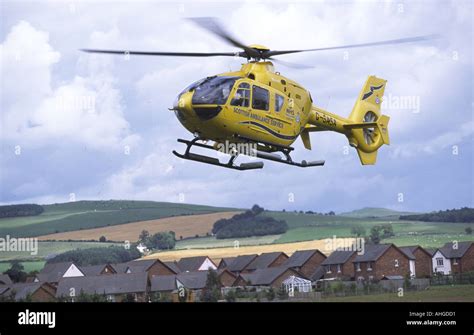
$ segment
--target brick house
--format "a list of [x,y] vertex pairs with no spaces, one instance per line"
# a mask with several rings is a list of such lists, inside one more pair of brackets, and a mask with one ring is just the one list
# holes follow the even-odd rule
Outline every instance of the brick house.
[[[345,280],[350,280],[354,278],[354,268],[353,261],[357,255],[356,251],[334,250],[321,264],[322,270],[324,274],[323,277],[325,279],[330,279],[335,278]],[[312,275],[313,279],[316,279],[316,276]],[[321,272],[321,270],[318,271]]]
[[400,247],[400,250],[404,252],[408,256],[409,260],[410,273],[412,277],[421,278],[427,278],[431,277],[432,273],[432,256],[430,252],[420,246],[410,246]]
[[255,254],[252,254],[250,255],[240,255],[236,257],[235,258],[227,267],[228,270],[236,274],[241,274],[239,273],[244,272],[245,268],[259,255]]
[[142,272],[105,275],[92,276],[86,277],[80,277],[64,278],[59,281],[56,293],[56,298],[66,299],[69,301],[73,301],[83,292],[87,294],[102,294],[106,296],[109,301],[116,302],[120,302],[130,298],[137,302],[143,302],[147,301],[147,294],[149,290],[149,281],[147,272]]
[[224,287],[232,287],[234,283],[238,276],[232,272],[226,269],[219,269],[218,271],[217,269],[218,278],[223,288]]
[[157,259],[151,259],[149,260],[137,260],[124,263],[114,264],[111,265],[117,274],[129,274],[146,272],[150,278],[155,275],[170,275],[176,273],[172,266],[166,264]]
[[282,267],[274,267],[272,268],[258,269],[253,272],[247,273],[241,273],[238,277],[233,285],[235,287],[254,286],[259,287],[272,287],[277,289],[281,287],[283,282],[284,281],[292,276],[299,277],[304,277],[298,272],[290,268]]
[[191,257],[181,258],[177,263],[178,268],[183,272],[200,271],[206,271],[210,269],[216,270],[217,268],[216,264],[207,256],[197,256],[195,257]]
[[29,283],[18,283],[2,286],[0,288],[0,295],[4,298],[11,298],[15,301],[24,301],[28,300],[34,302],[51,302],[56,301],[55,294],[56,290],[55,286],[49,283],[43,282],[33,282]]
[[310,278],[314,274],[316,270],[326,258],[326,257],[323,253],[316,249],[311,250],[307,250],[295,251],[282,265],[282,266],[293,269],[304,275],[305,277]]
[[289,257],[283,252],[271,252],[269,253],[263,253],[258,256],[251,262],[245,267],[244,272],[251,272],[260,269],[273,267],[277,267],[283,264]]
[[221,259],[218,265],[218,269],[224,269],[228,267],[235,259],[237,257],[225,257]]
[[380,244],[376,245],[366,245],[365,248],[364,253],[360,255],[357,254],[352,262],[354,266],[354,278],[357,280],[377,281],[386,276],[400,276],[404,277],[411,274],[410,273],[409,259],[406,254],[393,244]]
[[108,275],[117,273],[113,266],[109,264],[100,264],[102,265],[82,266],[80,267],[81,271],[85,274],[83,275],[87,276]]
[[51,283],[55,286],[62,278],[77,277],[82,277],[86,275],[83,272],[77,265],[72,262],[61,262],[57,263],[50,263],[46,264],[42,270],[35,276],[34,282],[44,282]]
[[470,241],[465,242],[451,243],[446,243],[442,248],[437,249],[432,258],[433,272],[445,274],[459,274],[474,271],[474,242]]

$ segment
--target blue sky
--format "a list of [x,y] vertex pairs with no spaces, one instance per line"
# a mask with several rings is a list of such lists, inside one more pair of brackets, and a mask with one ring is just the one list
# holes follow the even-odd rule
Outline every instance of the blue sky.
[[[327,3],[320,1],[271,2],[267,1],[219,2],[104,1],[100,3],[89,1],[2,1],[0,41],[1,72],[0,203],[36,202],[45,203],[69,201],[72,193],[76,199],[142,199],[242,207],[257,203],[267,208],[344,211],[364,207],[384,207],[402,210],[425,211],[474,205],[473,180],[473,30],[471,1],[375,1]],[[383,112],[391,117],[390,125],[391,145],[381,147],[376,166],[361,166],[353,148],[346,152],[347,138],[335,133],[312,134],[313,151],[306,151],[300,141],[295,142],[295,159],[326,159],[326,164],[323,168],[301,169],[267,162],[263,170],[240,172],[180,160],[171,154],[172,149],[182,148],[175,139],[191,137],[168,109],[179,92],[190,83],[205,76],[238,69],[243,60],[231,58],[210,58],[206,59],[125,57],[84,54],[77,49],[87,47],[172,51],[236,51],[221,41],[182,19],[183,17],[215,16],[240,39],[249,44],[262,44],[274,49],[312,48],[438,33],[443,37],[430,42],[366,49],[333,51],[282,56],[282,60],[312,65],[312,69],[300,70],[277,66],[278,71],[300,83],[311,92],[316,105],[344,116],[348,115],[367,76],[373,74],[388,80]],[[399,99],[412,99],[410,104],[400,105]]]

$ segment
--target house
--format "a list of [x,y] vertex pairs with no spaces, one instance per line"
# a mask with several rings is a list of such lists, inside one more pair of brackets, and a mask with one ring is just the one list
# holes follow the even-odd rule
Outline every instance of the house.
[[56,289],[52,284],[44,282],[34,282],[30,283],[18,283],[2,286],[0,289],[0,296],[4,297],[11,297],[15,301],[21,301],[44,302],[52,302],[56,300],[55,295]]
[[188,272],[183,272],[174,275],[156,276],[151,277],[150,284],[151,282],[150,290],[151,294],[156,292],[168,294],[171,296],[172,301],[176,302],[182,300],[189,302],[196,301],[205,287],[207,281],[208,271],[201,271]]
[[240,255],[236,257],[235,258],[228,266],[227,269],[232,272],[238,274],[244,271],[247,266],[259,255],[256,254],[253,254],[249,255]]
[[314,274],[316,270],[326,258],[326,257],[323,253],[316,249],[311,250],[303,250],[295,252],[281,265],[288,268],[292,268],[309,278]]
[[311,279],[314,281],[321,279],[322,278],[316,278],[321,276],[321,272],[324,272],[324,279],[331,279],[336,278],[338,279],[349,280],[354,278],[354,270],[353,261],[357,255],[356,251],[348,250],[334,250],[321,264],[321,268],[313,274]]
[[216,264],[208,257],[206,256],[198,256],[194,257],[190,257],[182,258],[177,262],[178,267],[182,272],[201,271],[206,271],[210,269],[216,270],[217,268]]
[[82,277],[64,278],[59,281],[56,293],[56,297],[73,301],[77,299],[81,292],[88,294],[102,294],[106,296],[109,301],[118,302],[126,300],[131,300],[139,302],[143,302],[147,301],[147,294],[149,287],[149,282],[147,272],[138,272],[134,273],[127,273]]
[[178,267],[178,265],[176,261],[165,261],[167,262],[162,262],[175,273],[179,273],[183,271]]
[[421,278],[427,278],[431,277],[432,273],[432,255],[426,250],[420,246],[416,245],[417,246],[410,246],[400,247],[400,250],[406,254],[409,259],[409,263],[410,273],[412,277]]
[[0,274],[0,285],[8,285],[12,284],[12,282],[10,278],[7,274]]
[[232,272],[227,269],[218,269],[217,271],[219,282],[221,283],[222,287],[232,287],[234,283],[238,276],[238,275]]
[[117,273],[113,266],[109,264],[100,264],[102,265],[83,266],[81,267],[81,271],[83,272],[85,276],[89,276],[106,275],[113,274]]
[[379,281],[385,276],[405,276],[410,275],[410,270],[409,259],[406,254],[393,244],[378,244],[376,245],[365,245],[364,253],[356,256],[352,262],[354,266],[354,276],[356,280]]
[[455,243],[451,242],[447,243],[435,252],[432,258],[432,263],[434,273],[439,273],[447,275],[450,274],[459,274],[474,271],[474,242],[470,241],[460,242]]
[[252,272],[248,273],[240,273],[233,286],[238,287],[249,286],[266,287],[281,288],[283,281],[284,281],[292,276],[301,277],[303,276],[295,270],[290,268],[282,267],[271,267],[273,268],[258,269]]
[[59,263],[47,263],[43,269],[35,276],[34,282],[44,282],[56,284],[63,278],[76,277],[81,277],[85,276],[82,270],[72,262],[61,262]]
[[263,253],[255,258],[245,267],[244,271],[247,272],[256,271],[254,270],[272,267],[277,267],[283,264],[289,257],[285,253],[281,252],[271,252],[269,253]]
[[113,269],[115,270],[117,274],[125,273],[127,274],[136,273],[140,273],[144,272],[148,273],[149,277],[156,275],[170,275],[176,273],[175,269],[170,265],[164,263],[157,259],[149,259],[147,260],[137,260],[124,263],[112,264]]
[[236,257],[226,257],[221,259],[218,265],[218,269],[223,269],[228,267],[229,265]]

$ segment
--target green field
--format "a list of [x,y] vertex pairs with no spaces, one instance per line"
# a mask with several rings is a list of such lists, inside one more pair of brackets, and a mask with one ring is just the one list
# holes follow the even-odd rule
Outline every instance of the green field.
[[0,262],[4,261],[17,260],[26,260],[31,261],[42,260],[47,259],[64,252],[77,249],[93,248],[98,247],[106,247],[114,245],[119,245],[121,244],[104,242],[105,243],[97,242],[67,242],[59,241],[55,242],[43,241],[38,241],[38,251],[37,255],[31,255],[31,253],[26,251],[18,252],[20,251],[3,251],[0,255]]
[[71,231],[115,225],[139,221],[158,219],[168,217],[184,215],[202,214],[233,210],[235,209],[196,205],[170,203],[146,201],[122,201],[111,200],[109,201],[80,201],[60,204],[44,205],[44,212],[38,216],[34,216],[0,219],[0,236],[10,235],[16,237],[30,237],[62,232]]
[[375,208],[368,207],[344,213],[340,213],[339,216],[351,217],[356,218],[379,217],[398,217],[401,215],[405,215],[420,214],[415,212],[397,211],[389,209],[383,208]]
[[175,249],[199,249],[208,248],[231,247],[235,246],[233,241],[238,240],[239,246],[252,245],[256,245],[271,244],[275,242],[281,235],[266,235],[268,236],[254,237],[243,238],[233,239],[217,239],[214,237],[205,237],[188,239],[180,241],[176,243]]
[[474,302],[474,285],[459,285],[455,286],[432,286],[423,291],[408,291],[400,298],[397,293],[391,293],[367,295],[340,297],[333,297],[323,298],[321,302]]

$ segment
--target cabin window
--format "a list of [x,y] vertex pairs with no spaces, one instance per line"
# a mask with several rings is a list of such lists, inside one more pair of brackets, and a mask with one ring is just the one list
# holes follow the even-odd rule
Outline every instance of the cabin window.
[[443,260],[443,258],[436,258],[437,266],[442,266],[444,265]]
[[278,94],[275,94],[275,111],[278,112],[282,109],[284,102],[284,97]]
[[268,110],[269,108],[269,94],[268,90],[262,88],[257,86],[253,86],[253,93],[252,108],[262,110]]
[[250,85],[247,83],[241,83],[238,88],[231,102],[231,105],[234,106],[249,107],[250,103]]
[[207,78],[203,81],[198,84],[194,89],[194,93],[192,99],[192,105],[207,104],[219,104],[217,105],[225,104],[232,88],[234,84],[238,77],[233,77],[220,76],[214,77]]

